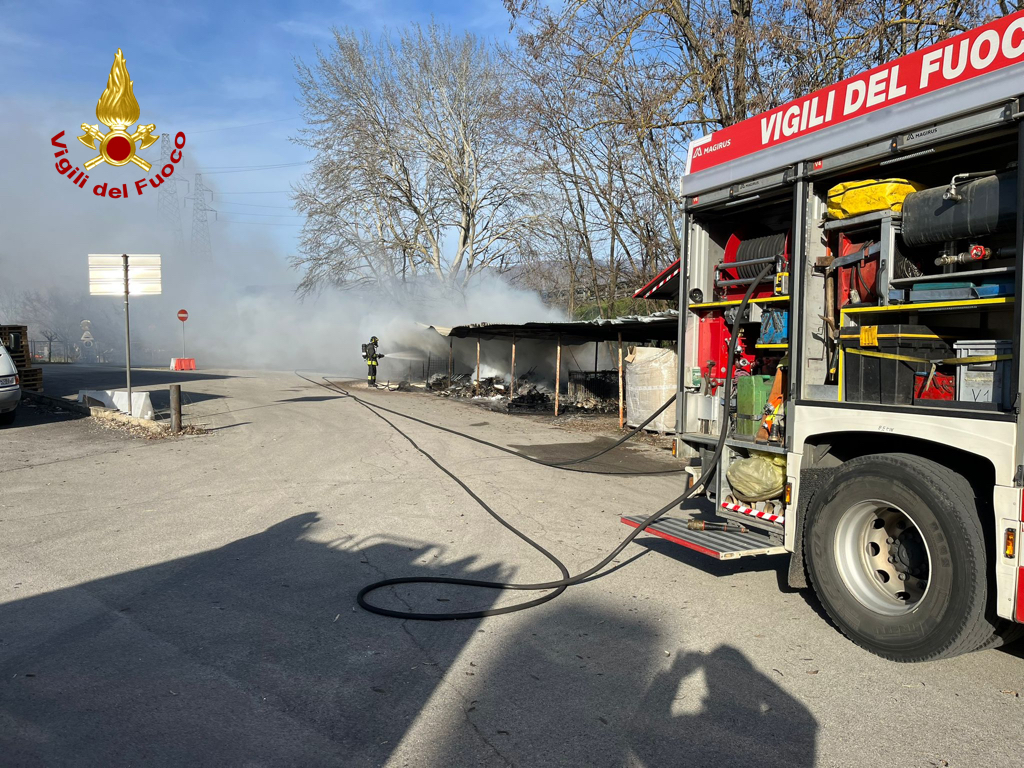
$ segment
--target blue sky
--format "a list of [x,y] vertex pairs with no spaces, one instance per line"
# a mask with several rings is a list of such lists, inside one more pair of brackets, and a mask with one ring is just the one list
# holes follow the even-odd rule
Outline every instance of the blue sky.
[[[431,19],[490,38],[508,39],[508,17],[499,0],[481,0],[471,3],[437,0],[298,2],[250,1],[105,4],[67,0],[16,2],[0,0],[0,120],[0,131],[18,136],[11,122],[33,127],[47,138],[61,128],[70,132],[81,122],[95,123],[94,109],[118,47],[123,49],[144,122],[156,122],[158,132],[186,131],[190,161],[207,172],[203,179],[214,189],[219,221],[210,228],[215,239],[231,229],[250,235],[256,231],[284,257],[293,251],[299,218],[292,218],[286,191],[303,173],[302,165],[252,172],[209,174],[208,169],[219,166],[297,163],[308,159],[307,151],[287,141],[301,125],[294,81],[293,57],[312,60],[315,46],[329,46],[331,26],[345,26],[377,32]],[[185,211],[186,238],[190,211]]]

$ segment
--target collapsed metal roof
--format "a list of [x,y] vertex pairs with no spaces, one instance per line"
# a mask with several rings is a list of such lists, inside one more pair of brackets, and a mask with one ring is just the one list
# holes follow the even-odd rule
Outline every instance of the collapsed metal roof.
[[638,315],[586,321],[532,322],[517,324],[489,323],[478,323],[451,327],[427,326],[443,336],[459,338],[477,338],[488,340],[503,338],[554,340],[561,338],[562,343],[568,345],[617,340],[620,333],[623,341],[639,342],[677,339],[678,311],[670,310],[649,315]]

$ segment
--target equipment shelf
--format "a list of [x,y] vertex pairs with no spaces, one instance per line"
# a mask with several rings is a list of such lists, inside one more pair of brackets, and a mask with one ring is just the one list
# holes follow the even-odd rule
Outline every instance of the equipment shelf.
[[[743,301],[739,299],[735,300],[728,300],[695,304],[689,304],[688,309],[696,313],[740,305]],[[749,304],[766,304],[776,302],[788,302],[791,298],[787,295],[784,296],[774,296],[751,299]]]
[[896,304],[881,306],[851,307],[842,309],[841,313],[844,317],[848,315],[872,313],[910,313],[924,311],[967,311],[985,308],[997,308],[1015,303],[1013,297],[996,297],[991,298],[948,301]]
[[822,226],[825,231],[846,230],[852,230],[866,227],[874,224],[878,224],[885,219],[900,220],[903,213],[891,210],[884,210],[863,214],[858,216],[845,219],[827,220],[823,222]]
[[917,283],[937,281],[956,281],[971,280],[977,277],[1012,274],[1016,272],[1016,267],[1012,266],[965,270],[949,273],[942,273],[931,275],[923,275],[915,277],[895,278],[890,279],[890,285],[912,285]]
[[[766,443],[759,443],[752,440],[746,440],[739,438],[732,437],[726,439],[726,446],[733,448],[742,448],[780,454],[785,454],[786,450],[785,446],[776,444]],[[719,438],[719,435],[709,435],[701,433],[684,433],[679,438],[684,441],[701,442],[709,444],[716,444]]]

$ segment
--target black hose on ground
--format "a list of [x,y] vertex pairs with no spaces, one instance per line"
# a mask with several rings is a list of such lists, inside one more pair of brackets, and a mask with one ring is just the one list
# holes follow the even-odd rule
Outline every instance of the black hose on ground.
[[619,475],[653,475],[685,472],[685,469],[654,470],[647,472],[628,472],[573,469],[570,466],[591,461],[618,447],[639,433],[677,399],[675,394],[643,422],[609,446],[595,453],[576,459],[558,462],[548,462],[468,434],[421,419],[386,407],[379,404],[365,401],[324,377],[327,386],[296,372],[298,376],[306,381],[338,393],[370,408],[385,412],[471,441],[543,466],[570,471],[592,474]]
[[[562,578],[554,581],[530,584],[518,584],[494,581],[428,576],[402,577],[381,580],[363,587],[357,595],[357,602],[364,610],[388,617],[428,621],[437,621],[481,618],[512,613],[542,604],[560,595],[567,587],[580,583],[602,570],[644,530],[664,515],[704,488],[712,473],[702,472],[701,478],[683,493],[649,516],[627,536],[599,563],[574,576],[570,576],[564,564],[542,546],[502,518],[461,480],[420,447],[403,431],[379,413],[374,413],[405,438],[419,451],[461,487],[487,512],[503,526],[553,562],[562,574]],[[403,584],[444,584],[492,589],[528,591],[554,590],[533,600],[498,608],[450,613],[421,613],[394,610],[373,605],[366,600],[367,595],[382,588]],[[731,404],[730,392],[740,325],[752,294],[773,266],[766,265],[747,291],[739,305],[731,330],[732,334],[729,345],[726,378],[722,389],[725,393],[719,438],[709,464],[715,467],[719,465],[727,436]],[[374,406],[345,392],[373,413]]]

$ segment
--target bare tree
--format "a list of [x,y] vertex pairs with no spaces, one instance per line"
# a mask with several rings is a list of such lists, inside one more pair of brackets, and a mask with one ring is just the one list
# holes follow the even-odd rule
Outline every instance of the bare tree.
[[584,271],[598,303],[608,303],[621,280],[640,285],[677,256],[682,240],[675,223],[679,212],[679,183],[687,144],[694,138],[735,123],[802,94],[927,45],[1013,9],[1010,0],[986,0],[969,6],[960,0],[905,0],[895,3],[873,0],[574,0],[549,4],[541,0],[504,0],[519,31],[518,66],[529,86],[533,129],[549,186],[561,192],[570,218],[561,217],[544,228],[556,259],[565,225],[572,225],[576,254],[565,250],[561,258],[590,266]]
[[570,0],[549,6],[544,0],[504,0],[526,48],[535,49],[562,45],[579,52],[580,62],[621,62],[631,58],[633,66],[648,67],[665,103],[664,122],[652,121],[651,127],[671,127],[699,135],[737,122],[806,92],[901,56],[1024,6],[1021,0],[981,0],[973,4],[957,0],[656,0]]
[[296,65],[307,125],[297,140],[316,152],[312,171],[295,190],[296,205],[308,217],[294,264],[305,271],[302,289],[308,291],[327,283],[343,286],[372,283],[393,289],[417,276],[432,276],[445,285],[462,288],[484,269],[505,269],[520,257],[519,245],[535,218],[532,211],[533,189],[530,161],[520,142],[522,108],[514,80],[489,48],[470,34],[454,35],[449,29],[433,23],[426,27],[412,26],[395,39],[385,36],[376,41],[348,30],[335,30],[331,51],[318,51],[316,66]]
[[543,229],[551,243],[552,257],[575,261],[578,268],[568,271],[587,283],[592,301],[603,315],[633,309],[624,301],[640,283],[674,260],[680,240],[675,224],[677,179],[682,170],[682,152],[665,111],[664,64],[626,50],[610,56],[607,38],[631,19],[632,9],[621,4],[599,3],[587,12],[586,21],[564,31],[548,25],[543,33],[520,35],[520,54],[511,60],[528,85],[532,137],[545,172],[546,184],[564,199],[557,219]]

